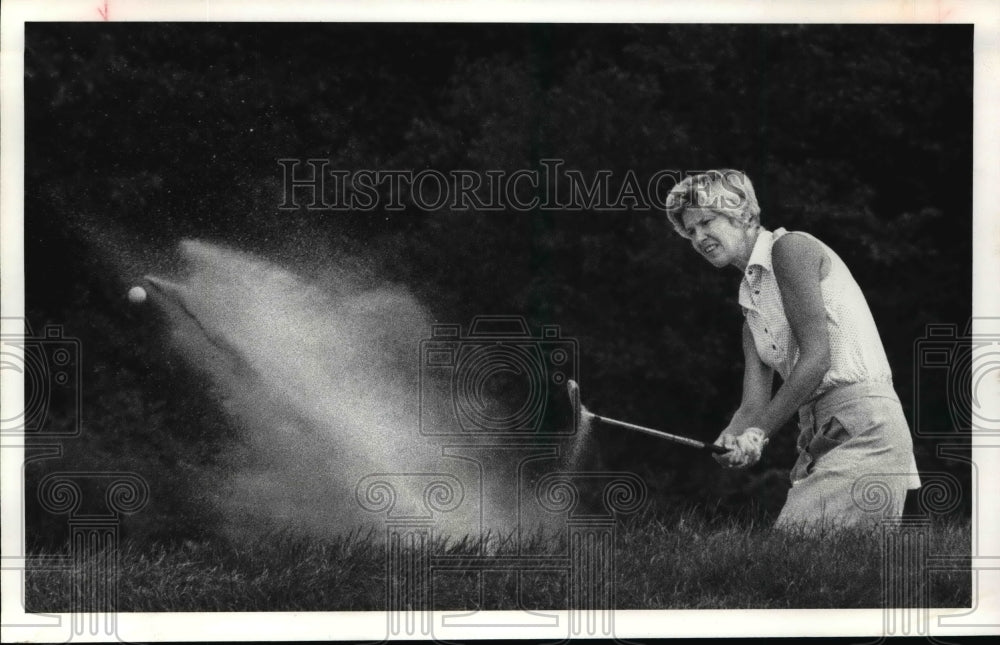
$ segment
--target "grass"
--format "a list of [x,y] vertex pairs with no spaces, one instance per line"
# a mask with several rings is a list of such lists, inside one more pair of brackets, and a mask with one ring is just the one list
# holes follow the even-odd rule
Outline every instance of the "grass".
[[[614,585],[604,590],[619,609],[754,608],[877,608],[883,606],[881,535],[877,530],[842,531],[825,535],[793,535],[735,520],[709,522],[690,514],[665,520],[646,514],[618,526],[614,550]],[[280,532],[252,544],[236,545],[222,540],[175,546],[126,543],[119,548],[117,574],[119,612],[384,610],[386,606],[386,558],[381,533],[355,533],[323,540]],[[568,580],[566,570],[502,571],[503,557],[517,554],[514,540],[466,537],[459,540],[436,539],[431,552],[461,561],[488,551],[497,570],[482,572],[464,569],[435,572],[432,578],[435,609],[466,609],[567,608]],[[30,565],[25,579],[28,611],[69,611],[71,585],[80,583],[80,572],[46,569]],[[971,577],[968,571],[930,574],[926,586],[929,607],[970,607]],[[928,555],[969,555],[970,545],[969,521],[940,521],[929,527]],[[522,541],[521,554],[566,558],[567,536],[537,534]],[[922,572],[914,570],[904,575],[919,577]]]

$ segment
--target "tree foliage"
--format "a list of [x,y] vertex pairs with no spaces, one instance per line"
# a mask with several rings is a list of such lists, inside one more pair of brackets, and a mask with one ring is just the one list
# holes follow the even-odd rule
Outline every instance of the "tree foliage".
[[[26,28],[26,207],[27,307],[33,327],[58,322],[84,343],[85,429],[72,463],[125,463],[182,483],[234,434],[201,383],[163,346],[160,329],[124,306],[122,257],[109,257],[108,248],[131,254],[128,266],[142,266],[143,249],[122,250],[118,237],[166,249],[185,237],[208,238],[265,254],[293,254],[311,240],[363,257],[374,276],[410,287],[442,321],[467,322],[477,314],[521,314],[537,325],[554,323],[580,343],[582,378],[589,403],[604,413],[710,440],[738,402],[741,364],[736,274],[710,270],[672,233],[659,211],[581,209],[484,212],[462,208],[423,212],[410,201],[402,211],[333,212],[279,210],[284,195],[278,158],[322,158],[341,169],[538,170],[542,159],[559,158],[588,178],[601,169],[646,180],[660,169],[744,168],[755,182],[766,226],[812,231],[842,255],[865,292],[881,331],[904,405],[912,414],[914,344],[929,323],[965,323],[971,313],[971,26],[288,24],[31,24]],[[787,468],[793,458],[790,430],[756,474],[724,475],[680,450],[642,437],[603,437],[605,464],[643,472],[663,499],[740,502],[763,495],[780,506],[781,487],[770,470]],[[198,490],[161,487],[162,517],[178,517]],[[934,458],[932,443],[917,442],[922,467],[955,468]],[[934,403],[943,420],[947,401]],[[298,257],[303,266],[322,260]]]

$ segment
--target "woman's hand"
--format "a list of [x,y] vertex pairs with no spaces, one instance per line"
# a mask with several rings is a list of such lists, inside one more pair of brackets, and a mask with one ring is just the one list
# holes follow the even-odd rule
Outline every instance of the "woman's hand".
[[768,441],[767,435],[761,428],[751,427],[737,433],[728,428],[722,432],[714,444],[730,449],[728,453],[713,456],[718,463],[727,468],[747,468],[754,465],[760,460],[762,452]]
[[756,464],[761,458],[762,452],[768,441],[767,435],[761,428],[755,427],[750,427],[743,431],[734,441],[738,451],[740,460],[737,467],[746,468]]
[[728,468],[736,468],[743,459],[736,441],[737,434],[730,428],[726,428],[719,436],[713,444],[729,449],[729,452],[722,454],[713,454],[713,458],[722,466]]

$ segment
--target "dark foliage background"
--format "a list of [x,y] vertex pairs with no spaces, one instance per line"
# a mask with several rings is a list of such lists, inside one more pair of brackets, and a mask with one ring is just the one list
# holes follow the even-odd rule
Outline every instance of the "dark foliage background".
[[[533,325],[560,324],[564,335],[578,339],[586,401],[601,413],[712,440],[738,402],[741,370],[737,273],[712,271],[675,235],[658,211],[487,212],[406,210],[341,213],[277,209],[283,198],[278,158],[326,158],[334,169],[538,169],[540,158],[559,158],[588,177],[599,168],[644,179],[661,169],[742,168],[754,179],[767,226],[812,231],[844,257],[867,295],[883,337],[905,408],[914,415],[914,378],[935,378],[922,401],[924,426],[953,427],[941,374],[914,373],[914,348],[929,323],[965,324],[971,313],[972,26],[200,24],[37,24],[26,27],[26,207],[27,308],[32,328],[59,323],[83,346],[83,433],[66,443],[66,458],[39,461],[27,471],[30,482],[50,470],[135,470],[152,482],[152,505],[125,528],[150,540],[184,538],[213,530],[197,477],[240,432],[215,406],[203,382],[171,353],[160,325],[124,301],[128,281],[108,239],[142,239],[149,248],[172,248],[180,238],[201,237],[272,255],[292,256],[320,240],[329,248],[363,256],[372,275],[409,286],[441,321],[466,323],[477,314],[521,314]],[[750,473],[723,473],[710,460],[642,436],[599,437],[605,465],[643,474],[663,509],[698,502],[709,512],[730,512],[751,505],[766,514],[781,506],[794,448],[790,426]],[[968,474],[958,461],[937,459],[934,440],[921,439],[916,450],[921,469]],[[49,519],[28,495],[34,542],[59,541],[62,522]],[[125,250],[141,268],[142,247]]]

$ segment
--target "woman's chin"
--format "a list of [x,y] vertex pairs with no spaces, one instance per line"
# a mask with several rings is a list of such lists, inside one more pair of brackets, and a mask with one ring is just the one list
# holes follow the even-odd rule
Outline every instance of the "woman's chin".
[[723,268],[729,264],[724,257],[721,257],[721,254],[715,254],[711,256],[703,256],[705,260],[715,268]]

